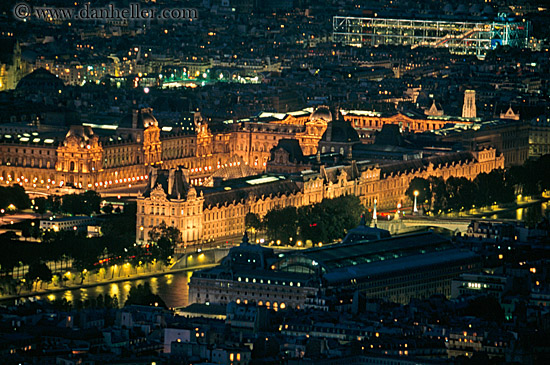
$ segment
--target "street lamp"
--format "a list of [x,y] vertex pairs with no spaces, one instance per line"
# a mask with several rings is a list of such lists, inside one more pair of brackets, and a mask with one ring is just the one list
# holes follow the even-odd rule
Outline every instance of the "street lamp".
[[419,194],[418,190],[415,190],[414,193],[414,206],[413,211],[414,213],[418,213],[417,204],[417,198]]

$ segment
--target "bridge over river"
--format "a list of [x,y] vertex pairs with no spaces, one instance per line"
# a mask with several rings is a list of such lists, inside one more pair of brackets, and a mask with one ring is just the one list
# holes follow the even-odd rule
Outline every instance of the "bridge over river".
[[419,216],[415,217],[405,217],[397,219],[387,220],[377,220],[377,227],[387,230],[393,235],[401,234],[417,230],[419,228],[426,227],[443,228],[456,233],[463,233],[467,231],[468,226],[474,218],[452,218],[432,217]]

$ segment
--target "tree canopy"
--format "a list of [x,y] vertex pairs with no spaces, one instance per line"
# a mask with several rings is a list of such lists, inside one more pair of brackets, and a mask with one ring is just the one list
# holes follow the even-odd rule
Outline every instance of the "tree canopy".
[[257,214],[250,212],[246,214],[245,219],[245,225],[246,229],[252,229],[260,230],[262,227],[262,223],[261,219],[258,214]]
[[136,287],[133,287],[130,289],[128,297],[125,303],[125,306],[132,305],[156,306],[164,308],[167,308],[163,300],[157,295],[152,292],[149,282],[145,282],[144,284],[140,284]]
[[17,210],[26,209],[30,207],[30,200],[28,196],[23,187],[19,185],[14,185],[12,186],[0,186],[0,208],[7,210],[10,205],[13,205]]
[[332,199],[325,199],[321,202],[317,204],[305,206],[298,208],[293,207],[275,208],[269,211],[265,216],[263,221],[269,239],[275,241],[279,240],[284,243],[295,243],[299,240],[305,241],[310,240],[315,243],[320,242],[331,242],[344,236],[347,230],[356,226],[359,222],[361,214],[364,209],[358,197],[352,195],[348,195]]
[[182,235],[178,228],[170,226],[168,226],[163,222],[158,226],[153,227],[149,234],[151,246],[150,247],[150,252],[153,257],[168,265],[174,252],[174,248],[178,245],[182,243]]
[[436,212],[450,210],[460,210],[469,209],[473,207],[487,206],[496,203],[508,203],[514,201],[515,197],[514,191],[517,180],[507,178],[505,170],[494,170],[489,173],[481,173],[472,181],[462,177],[454,177],[452,176],[445,180],[440,177],[431,176],[427,179],[421,178],[414,178],[410,183],[406,191],[406,195],[414,202],[414,190],[419,192],[418,199],[419,203],[428,202],[428,209]]
[[95,212],[97,213],[100,212],[100,206],[101,196],[97,192],[89,190],[81,194],[74,194],[64,195],[62,198],[61,210],[66,213],[75,215],[82,214],[86,215],[90,215]]

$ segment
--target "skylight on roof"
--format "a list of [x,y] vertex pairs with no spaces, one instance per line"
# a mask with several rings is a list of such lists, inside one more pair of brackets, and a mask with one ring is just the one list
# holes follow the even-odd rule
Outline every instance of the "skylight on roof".
[[246,180],[246,183],[253,185],[265,184],[266,183],[279,181],[279,179],[278,177],[270,176],[264,176],[256,179]]
[[104,124],[98,125],[100,124],[87,123],[83,123],[83,126],[88,126],[92,128],[104,129],[111,130],[115,130],[119,127],[116,125],[110,125]]

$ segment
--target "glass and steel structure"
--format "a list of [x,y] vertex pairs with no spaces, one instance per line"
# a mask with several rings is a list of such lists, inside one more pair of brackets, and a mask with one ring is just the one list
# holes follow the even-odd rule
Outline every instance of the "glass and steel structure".
[[451,53],[458,54],[471,54],[482,56],[489,50],[495,48],[499,45],[508,45],[512,47],[524,48],[528,46],[529,22],[525,21],[518,22],[510,21],[493,22],[489,21],[483,22],[465,22],[421,20],[357,17],[333,16],[333,38],[335,42],[358,47],[367,47],[381,45],[402,45],[414,48],[421,46],[436,48],[448,48]]

